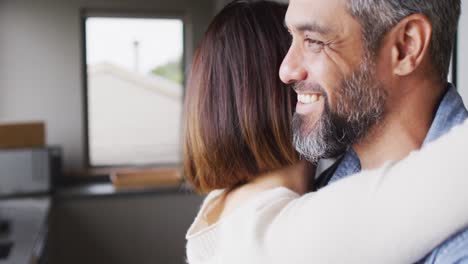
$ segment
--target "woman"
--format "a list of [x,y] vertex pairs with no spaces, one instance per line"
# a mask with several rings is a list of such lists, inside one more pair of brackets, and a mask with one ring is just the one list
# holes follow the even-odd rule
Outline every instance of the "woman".
[[281,23],[285,13],[285,5],[266,3],[251,4],[246,2],[234,2],[223,10],[211,24],[194,57],[186,95],[186,109],[185,166],[188,178],[196,188],[204,192],[235,186],[248,181],[253,177],[262,173],[297,163],[299,159],[291,143],[292,133],[290,125],[296,100],[291,89],[287,88],[280,80],[278,74],[279,66],[289,47],[290,41],[289,34]]
[[[468,124],[444,142],[438,142],[427,151],[410,157],[397,165],[389,164],[378,170],[349,178],[316,192],[303,195],[312,183],[307,182],[314,168],[301,162],[292,146],[290,125],[295,98],[290,89],[278,79],[278,69],[289,46],[289,36],[282,24],[287,6],[275,3],[235,1],[223,9],[212,22],[195,55],[187,88],[184,154],[184,165],[187,178],[199,192],[210,192],[187,235],[187,257],[189,263],[410,263],[416,261],[451,234],[463,228],[468,222],[467,195],[462,187],[468,185],[468,180],[458,170],[446,177],[444,169],[463,158],[450,148],[464,133],[468,133]],[[427,162],[436,158],[448,164],[432,169]],[[424,219],[424,224],[412,225],[410,221],[397,221],[401,218]],[[447,200],[447,192],[458,199]],[[452,206],[447,210],[447,201]],[[420,181],[427,182],[421,187]],[[419,173],[413,173],[415,167]]]

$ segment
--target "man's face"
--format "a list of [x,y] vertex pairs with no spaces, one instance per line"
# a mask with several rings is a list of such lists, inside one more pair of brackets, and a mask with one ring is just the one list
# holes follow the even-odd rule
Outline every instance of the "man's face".
[[348,13],[346,9],[346,0],[291,0],[288,9],[285,20],[287,26],[292,35],[293,39],[290,49],[284,60],[280,70],[280,77],[284,83],[294,83],[294,87],[299,97],[293,122],[294,136],[294,142],[298,151],[307,159],[311,161],[335,156],[343,152],[347,147],[365,137],[369,129],[381,119],[384,113],[386,94],[384,87],[377,79],[375,59],[364,48],[360,24],[352,17]]

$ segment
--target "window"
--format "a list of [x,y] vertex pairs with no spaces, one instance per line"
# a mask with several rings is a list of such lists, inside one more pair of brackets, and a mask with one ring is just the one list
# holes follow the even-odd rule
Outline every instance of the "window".
[[468,48],[467,50],[468,44],[468,6],[464,3],[462,6],[462,11],[461,16],[459,22],[458,36],[458,40],[457,61],[456,59],[457,65],[457,86],[458,90],[462,96],[466,105],[468,105],[468,75],[464,73],[466,73],[468,69]]
[[159,18],[86,16],[84,24],[85,36],[86,84],[87,131],[89,166],[95,167],[170,164],[180,163],[180,121],[182,108],[184,47],[183,42],[183,20],[176,18]]

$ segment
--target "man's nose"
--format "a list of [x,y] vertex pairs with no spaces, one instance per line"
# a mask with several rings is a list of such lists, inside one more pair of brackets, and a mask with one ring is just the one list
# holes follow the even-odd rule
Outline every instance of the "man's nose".
[[294,83],[295,82],[305,80],[307,77],[307,72],[303,65],[303,60],[300,55],[291,48],[288,53],[284,59],[282,63],[279,71],[280,79],[286,84]]

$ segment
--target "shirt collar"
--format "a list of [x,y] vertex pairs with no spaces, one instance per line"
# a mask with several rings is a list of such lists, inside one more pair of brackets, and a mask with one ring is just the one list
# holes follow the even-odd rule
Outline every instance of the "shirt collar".
[[[435,117],[427,135],[423,143],[423,146],[437,139],[446,133],[452,128],[462,123],[466,119],[468,118],[468,112],[464,105],[463,100],[456,90],[456,89],[452,84],[448,84],[447,90],[437,109]],[[359,158],[354,150],[350,147],[349,147],[329,183],[336,181],[361,171],[361,164]]]
[[447,91],[439,105],[435,117],[427,135],[423,143],[423,146],[437,139],[441,136],[445,134],[452,128],[463,123],[464,120],[468,118],[468,113],[466,108],[461,97],[452,84],[448,84],[448,88]]
[[357,173],[361,171],[361,164],[359,158],[353,148],[349,147],[345,154],[344,155],[342,160],[328,184],[339,180],[353,174]]

